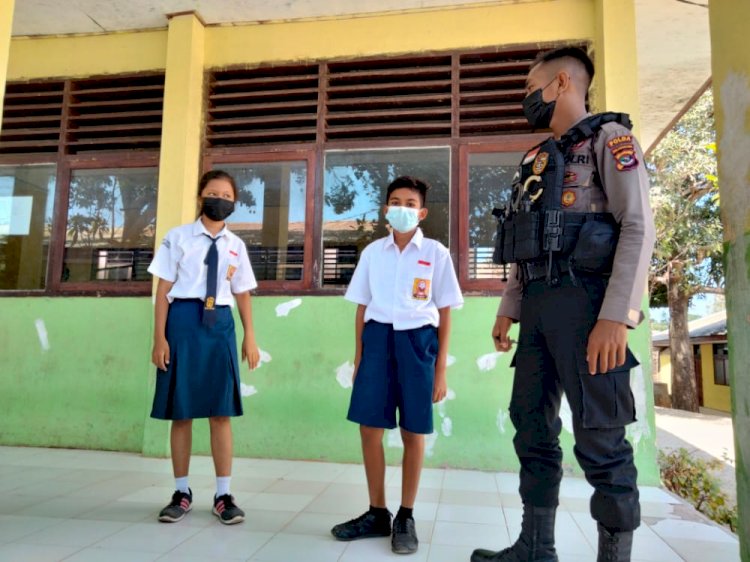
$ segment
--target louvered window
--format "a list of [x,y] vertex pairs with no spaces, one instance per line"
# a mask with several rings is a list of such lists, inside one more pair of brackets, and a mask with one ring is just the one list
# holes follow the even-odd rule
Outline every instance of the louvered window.
[[162,126],[164,87],[164,73],[159,73],[7,84],[0,143],[0,216],[0,263],[0,290],[24,291],[125,294],[149,294],[151,283],[145,269],[153,255],[156,214],[158,163]]
[[65,141],[67,152],[71,154],[89,151],[147,149],[158,150],[161,138],[162,110],[164,91],[164,75],[149,75],[133,77],[72,81],[69,108],[69,118]]
[[325,135],[327,140],[344,139],[364,139],[418,137],[449,137],[451,133],[451,96],[452,80],[450,56],[421,58],[401,58],[359,62],[334,63],[328,64]]
[[525,75],[538,50],[530,48],[499,51],[443,54],[325,62],[314,65],[268,67],[214,71],[209,76],[209,104],[207,112],[206,146],[210,148],[258,146],[282,143],[377,141],[412,139],[450,139],[525,133],[530,131],[522,111]]
[[524,88],[529,66],[538,51],[527,51],[472,54],[460,55],[459,85],[460,89],[459,104],[459,133],[460,137],[525,132],[531,130],[523,114],[521,103],[525,95]]
[[209,146],[216,147],[270,143],[315,141],[318,105],[318,65],[309,66],[275,67],[246,70],[215,72],[209,76],[208,110],[206,140]]
[[4,102],[2,129],[0,136],[0,154],[39,153],[56,153],[59,147],[63,104],[64,82],[13,83],[7,84]]

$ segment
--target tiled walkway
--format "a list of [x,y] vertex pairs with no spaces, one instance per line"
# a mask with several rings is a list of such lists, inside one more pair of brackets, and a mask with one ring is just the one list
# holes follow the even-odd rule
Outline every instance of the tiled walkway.
[[[329,533],[331,525],[359,514],[367,505],[362,466],[275,460],[236,459],[232,491],[248,516],[244,524],[231,527],[221,525],[210,512],[214,480],[210,458],[194,457],[190,473],[195,500],[193,511],[179,524],[159,524],[155,516],[172,494],[169,462],[130,454],[69,450],[0,447],[0,562],[67,561],[83,562],[200,561],[366,562],[395,559],[417,562],[466,562],[474,546],[502,548],[519,533],[521,514],[515,474],[425,469],[415,514],[421,545],[417,554],[407,558],[391,554],[388,538],[346,543],[336,542]],[[641,497],[644,523],[636,533],[633,560],[645,562],[739,562],[737,537],[702,519],[686,504],[657,488],[643,488]],[[595,560],[596,528],[588,514],[589,485],[581,479],[565,478],[557,524],[557,544],[561,562],[591,562]],[[398,506],[400,470],[388,469],[391,510]]]

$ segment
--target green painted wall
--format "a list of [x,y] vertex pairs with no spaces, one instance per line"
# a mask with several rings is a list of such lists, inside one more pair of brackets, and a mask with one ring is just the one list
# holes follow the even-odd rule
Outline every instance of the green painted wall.
[[[140,451],[153,456],[168,455],[168,423],[148,419],[155,374],[149,363],[152,322],[149,298],[4,298],[0,310],[0,375],[1,443]],[[277,316],[276,307],[295,297],[259,297],[253,301],[258,346],[272,357],[255,372],[242,368],[242,382],[258,391],[244,398],[245,416],[234,420],[235,452],[240,456],[361,462],[359,439],[355,426],[345,420],[350,390],[337,382],[337,368],[353,358],[353,306],[340,297],[305,297],[285,316]],[[455,396],[435,412],[436,434],[426,465],[516,471],[518,466],[512,444],[513,429],[507,414],[511,388],[510,355],[497,355],[495,368],[479,368],[477,360],[493,351],[489,335],[497,306],[497,298],[469,297],[463,309],[455,311],[450,353],[456,360],[448,369],[448,383]],[[646,416],[629,430],[636,446],[642,484],[658,484],[655,456],[653,408],[648,364],[633,373],[634,394]],[[631,334],[635,353],[646,363],[649,358],[649,336],[645,326]],[[194,451],[208,453],[207,422],[198,420],[195,425]],[[572,454],[572,435],[564,429],[562,438],[569,472],[581,474]],[[43,350],[35,321],[41,318],[48,333],[49,349]],[[387,447],[389,462],[398,462],[401,449],[392,445]]]

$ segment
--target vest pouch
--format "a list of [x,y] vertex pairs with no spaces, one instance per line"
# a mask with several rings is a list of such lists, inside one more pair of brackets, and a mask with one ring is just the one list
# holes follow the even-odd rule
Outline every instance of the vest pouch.
[[576,245],[571,256],[571,265],[576,271],[599,274],[608,274],[612,272],[613,262],[619,236],[619,226],[608,222],[591,220],[584,223],[581,227]]
[[540,257],[542,245],[541,219],[539,211],[531,211],[529,212],[519,212],[514,216],[513,227],[514,243],[513,248],[515,261],[523,261],[534,260]]
[[[495,209],[492,214],[498,218],[498,221],[494,245],[494,249],[492,257],[493,264],[502,265],[509,262],[504,261],[504,255],[503,253],[505,244],[506,232],[506,223],[508,222],[505,218],[500,209]],[[497,215],[495,211],[498,211]]]

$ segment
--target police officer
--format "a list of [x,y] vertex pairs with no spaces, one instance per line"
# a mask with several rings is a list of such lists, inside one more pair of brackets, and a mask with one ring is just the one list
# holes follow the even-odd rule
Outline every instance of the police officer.
[[587,93],[595,71],[591,59],[580,49],[566,47],[542,53],[531,66],[526,82],[525,115],[534,129],[551,128],[554,136],[525,154],[516,179],[510,208],[501,213],[495,261],[513,264],[492,333],[497,351],[511,350],[508,332],[513,322],[520,322],[510,413],[516,432],[513,443],[520,461],[520,494],[524,505],[521,535],[512,546],[501,551],[475,550],[471,562],[555,562],[554,527],[562,473],[559,441],[561,396],[564,391],[572,412],[576,457],[594,491],[589,508],[599,527],[598,561],[630,561],[633,531],[640,524],[640,506],[632,448],[625,437],[625,426],[635,420],[634,401],[629,385],[629,369],[638,364],[627,346],[627,330],[642,322],[641,304],[654,240],[654,226],[648,200],[648,181],[641,151],[625,114],[587,114]]

